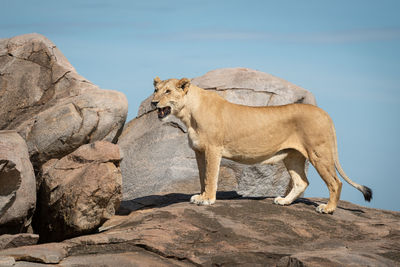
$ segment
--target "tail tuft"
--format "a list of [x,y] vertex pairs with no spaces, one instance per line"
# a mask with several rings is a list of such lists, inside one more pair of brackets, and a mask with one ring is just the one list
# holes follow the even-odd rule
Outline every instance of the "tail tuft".
[[372,191],[369,187],[365,186],[362,187],[362,192],[366,201],[370,202],[370,201],[372,198]]

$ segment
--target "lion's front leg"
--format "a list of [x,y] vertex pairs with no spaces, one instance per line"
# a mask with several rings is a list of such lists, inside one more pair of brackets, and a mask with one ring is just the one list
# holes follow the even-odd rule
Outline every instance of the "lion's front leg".
[[201,192],[202,194],[205,190],[205,181],[204,183],[205,177],[205,154],[206,153],[195,150],[196,159],[199,172],[199,177],[201,188],[200,194]]
[[[221,154],[219,149],[213,148],[212,149],[208,149],[204,152],[196,152],[196,158],[198,162],[201,161],[202,153],[204,156],[204,168],[202,169],[200,164],[199,166],[199,172],[202,189],[201,194],[195,195],[192,196],[190,202],[195,204],[202,205],[210,205],[215,203],[216,197],[219,170],[221,158]],[[204,179],[202,179],[202,172],[201,170],[204,170]]]

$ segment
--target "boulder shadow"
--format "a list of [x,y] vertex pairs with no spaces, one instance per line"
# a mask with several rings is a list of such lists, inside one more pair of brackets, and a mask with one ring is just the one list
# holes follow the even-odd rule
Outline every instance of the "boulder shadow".
[[164,195],[151,195],[137,198],[129,200],[122,200],[120,206],[116,213],[118,215],[127,215],[131,212],[144,209],[165,207],[174,204],[184,202],[189,202],[191,195],[187,194],[179,193],[172,193]]
[[[319,206],[321,203],[325,203],[329,200],[327,199],[319,199],[315,201],[305,198],[297,198],[292,204],[292,205],[300,203],[309,206],[314,206],[315,208]],[[344,207],[340,202],[337,207],[337,209],[340,209],[352,212],[359,213],[365,213],[364,211],[360,209],[356,209],[348,208]],[[316,202],[317,201],[319,202]]]
[[[175,204],[185,202],[189,203],[190,199],[193,194],[175,193],[171,193],[163,195],[151,195],[133,199],[131,200],[126,200],[122,201],[119,208],[116,213],[116,215],[128,215],[134,211],[153,208],[159,208],[164,207]],[[256,200],[275,199],[271,196],[259,197],[243,196],[239,194],[235,191],[217,191],[217,200],[227,200],[231,199],[248,200]],[[321,202],[327,202],[327,199],[320,199],[314,200],[306,198],[299,198],[290,205],[303,204],[315,207],[315,208],[321,204]],[[346,210],[351,212],[360,213],[364,213],[364,211],[360,209],[355,209],[347,208],[342,205],[338,205],[338,209]]]
[[[122,201],[119,208],[116,213],[116,215],[127,215],[134,211],[145,209],[155,208],[159,208],[167,206],[178,203],[186,202],[190,202],[190,199],[193,194],[175,193],[170,193],[163,195],[151,195],[133,199],[131,200],[126,200]],[[240,195],[235,191],[217,191],[217,200],[242,199],[263,200],[271,197],[244,197]]]

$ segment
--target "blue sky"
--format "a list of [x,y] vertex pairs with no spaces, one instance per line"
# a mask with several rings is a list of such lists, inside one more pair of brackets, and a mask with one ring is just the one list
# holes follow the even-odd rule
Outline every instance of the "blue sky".
[[[0,39],[35,32],[43,34],[55,43],[81,75],[103,88],[121,91],[126,94],[129,102],[129,120],[135,117],[140,102],[152,93],[152,79],[157,75],[163,79],[200,76],[213,69],[227,67],[247,67],[275,75],[310,90],[316,97],[319,106],[326,110],[333,118],[337,131],[340,161],[350,178],[359,183],[370,186],[374,191],[374,198],[371,203],[364,202],[362,194],[344,182],[342,199],[366,206],[400,211],[400,195],[398,191],[400,179],[397,167],[400,163],[398,155],[400,150],[399,134],[400,130],[400,1],[337,0],[333,1],[322,0],[242,1],[203,1],[195,0],[167,1],[155,0],[137,1],[71,0],[67,1],[1,0],[2,12],[0,19]],[[306,192],[307,197],[328,197],[326,186],[311,167],[309,174],[310,185]]]

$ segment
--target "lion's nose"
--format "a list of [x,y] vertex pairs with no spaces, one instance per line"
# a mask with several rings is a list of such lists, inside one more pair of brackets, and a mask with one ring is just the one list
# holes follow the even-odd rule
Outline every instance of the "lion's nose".
[[160,102],[158,101],[152,101],[151,104],[152,107],[155,108],[156,108],[158,103]]

